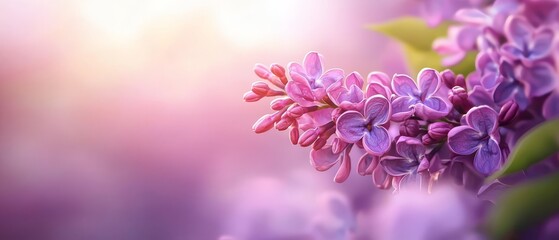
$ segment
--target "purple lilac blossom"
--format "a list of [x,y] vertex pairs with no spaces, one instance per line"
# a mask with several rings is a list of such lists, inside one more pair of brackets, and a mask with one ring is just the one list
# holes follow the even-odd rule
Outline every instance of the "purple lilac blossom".
[[441,79],[438,72],[433,69],[424,69],[419,72],[417,85],[409,76],[401,74],[394,75],[392,83],[392,88],[397,96],[392,102],[392,112],[393,110],[392,120],[397,121],[402,121],[414,115],[424,120],[434,120],[445,116],[449,113],[450,107],[446,100],[436,95],[440,88],[441,83]]
[[375,95],[366,100],[362,113],[357,111],[348,111],[343,113],[337,120],[337,133],[340,138],[349,143],[355,143],[361,140],[366,151],[377,156],[384,154],[389,149],[391,142],[390,136],[387,130],[383,125],[387,123],[390,118],[391,112],[390,101],[381,95]]
[[505,34],[509,42],[502,45],[501,50],[504,56],[514,59],[519,59],[526,65],[530,65],[535,61],[543,58],[549,55],[551,49],[554,36],[554,31],[550,28],[545,26],[535,29],[525,18],[517,16],[513,16],[507,19],[505,27]]
[[499,146],[498,121],[498,114],[492,109],[485,106],[472,108],[465,117],[468,126],[461,126],[453,128],[448,134],[449,138],[448,143],[451,150],[457,154],[466,155],[475,154],[474,161],[474,166],[479,172],[487,175],[495,171],[501,162],[502,158],[501,150]]
[[298,63],[293,62],[288,65],[289,75],[292,80],[287,83],[285,88],[287,93],[295,102],[304,107],[316,106],[316,101],[321,101],[326,95],[326,90],[334,83],[341,80],[343,77],[343,70],[339,69],[331,69],[323,73],[323,69],[321,57],[317,52],[310,52],[305,57],[303,61],[303,66]]
[[397,140],[396,147],[397,156],[387,156],[383,157],[381,163],[388,174],[397,178],[395,186],[396,189],[400,189],[402,186],[416,184],[420,184],[421,172],[424,172],[429,166],[429,162],[425,156],[426,148],[419,139],[402,136]]

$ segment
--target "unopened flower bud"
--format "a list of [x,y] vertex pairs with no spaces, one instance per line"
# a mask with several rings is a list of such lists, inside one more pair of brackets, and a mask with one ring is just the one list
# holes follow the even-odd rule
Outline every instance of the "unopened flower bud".
[[275,126],[277,130],[281,131],[285,130],[291,126],[294,120],[294,119],[287,117],[282,117],[276,124]]
[[443,122],[437,122],[430,124],[428,127],[428,134],[433,140],[438,141],[442,140],[447,137],[448,133],[453,127],[453,125],[449,123]]
[[280,79],[283,84],[287,84],[288,81],[285,74],[285,68],[278,64],[272,64],[270,69],[272,73]]
[[454,86],[449,93],[449,97],[448,98],[449,100],[457,110],[461,113],[465,113],[474,106],[471,103],[468,99],[468,95],[467,91],[463,88],[458,86]]
[[252,128],[255,133],[262,133],[267,131],[274,127],[274,123],[278,121],[279,119],[279,112],[275,112],[277,113],[270,114],[266,114],[256,121]]
[[271,101],[270,103],[271,109],[278,111],[283,109],[287,106],[293,103],[294,103],[294,101],[288,97],[285,97],[281,98],[277,98]]
[[266,66],[265,66],[261,64],[256,64],[254,70],[255,74],[262,79],[268,79],[270,77],[271,73]]
[[461,87],[465,89],[466,87],[465,79],[463,75],[461,74],[456,75],[452,70],[448,69],[446,69],[440,73],[441,75],[442,80],[447,87],[450,88],[457,86]]
[[414,119],[406,119],[400,126],[400,135],[405,136],[414,137],[418,135],[420,131],[420,125],[418,121]]
[[510,100],[503,105],[499,113],[499,124],[504,125],[508,124],[514,120],[519,113],[519,108],[518,104],[514,101]]
[[303,107],[297,104],[293,104],[287,109],[287,113],[289,117],[296,118],[300,117],[304,114],[308,112],[314,111],[319,108],[317,106],[309,107]]
[[306,147],[311,145],[318,137],[320,133],[317,128],[313,128],[306,131],[301,135],[299,139],[299,143],[302,147]]
[[430,136],[429,134],[424,134],[421,139],[423,145],[429,145],[439,142],[437,141],[431,137]]
[[455,79],[455,86],[457,86],[461,87],[465,89],[467,88],[466,85],[465,77],[461,74],[458,74]]
[[297,144],[299,140],[299,130],[297,126],[296,127],[296,122],[294,123],[293,124],[294,127],[293,127],[290,132],[290,140],[293,145],[297,145]]
[[245,93],[243,97],[244,101],[249,102],[255,102],[263,98],[265,96],[259,95],[251,91],[250,91],[246,93]]
[[325,146],[327,142],[327,138],[319,137],[313,144],[313,149],[318,150],[323,149],[321,148]]
[[456,76],[454,72],[452,70],[448,69],[444,70],[445,71],[440,72],[441,78],[445,85],[449,88],[452,88],[457,85],[455,85],[455,80]]
[[252,83],[252,89],[251,89],[255,94],[263,96],[267,96],[268,92],[271,90],[269,86],[265,82],[259,81]]
[[276,86],[282,89],[286,88],[285,87],[285,83],[281,82],[284,80],[280,80],[280,78],[276,76],[265,66],[261,64],[256,64],[254,70],[255,73],[259,78],[264,79],[269,81]]

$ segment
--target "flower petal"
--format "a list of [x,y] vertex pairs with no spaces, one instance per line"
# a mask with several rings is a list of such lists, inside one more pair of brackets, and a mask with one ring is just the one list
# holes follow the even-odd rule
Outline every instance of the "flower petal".
[[494,172],[500,164],[502,155],[501,156],[501,151],[499,147],[497,142],[493,139],[489,139],[489,140],[483,143],[481,147],[476,154],[474,158],[474,165],[476,169],[484,175],[488,175]]
[[422,119],[427,120],[435,120],[442,117],[448,115],[450,109],[447,103],[442,98],[436,97],[431,97],[426,99],[423,103],[416,104],[415,109],[415,114]]
[[345,151],[344,152],[341,160],[341,164],[334,178],[334,182],[340,183],[344,182],[348,178],[351,171],[351,161],[349,153],[349,149]]
[[305,56],[304,61],[304,67],[306,71],[307,75],[311,80],[315,80],[322,75],[322,66],[321,59],[320,55],[316,52],[310,52]]
[[518,48],[522,48],[524,46],[528,46],[529,38],[533,34],[534,29],[529,22],[525,19],[521,17],[515,16],[511,16],[505,24],[505,34],[509,40],[515,44]]
[[307,74],[303,67],[298,63],[294,62],[292,62],[288,64],[288,71],[290,76],[292,76],[292,74],[297,74],[302,76],[306,76]]
[[389,175],[381,165],[378,165],[374,170],[372,176],[373,182],[375,186],[381,189],[388,189],[391,185],[392,179],[391,175]]
[[379,94],[389,99],[391,94],[390,90],[387,86],[386,88],[387,85],[383,85],[380,83],[374,82],[372,82],[368,84],[366,90],[365,97],[370,97]]
[[422,99],[423,99],[432,95],[438,90],[441,80],[439,74],[436,70],[427,68],[425,68],[420,71],[418,75],[419,89],[421,92]]
[[326,146],[326,147],[319,150],[312,149],[310,153],[310,162],[311,164],[316,170],[321,171],[325,171],[329,169],[340,160],[339,159],[340,154],[336,154],[332,153],[332,150],[330,146]]
[[555,87],[556,76],[554,68],[548,63],[544,62],[539,62],[531,67],[527,67],[523,68],[522,73],[522,80],[528,84],[529,88],[529,95],[533,97],[537,97],[542,96],[552,91]]
[[378,156],[374,156],[367,153],[366,153],[359,159],[358,164],[358,173],[363,176],[372,174],[373,170],[375,169],[378,164],[380,160]]
[[501,46],[501,49],[500,49],[503,55],[511,59],[511,60],[522,59],[524,56],[521,50],[511,43],[506,43]]
[[398,97],[392,101],[392,115],[391,120],[396,121],[403,121],[408,118],[412,116],[414,112],[414,108],[412,107],[419,101],[416,99],[411,97],[405,96],[401,97]]
[[370,132],[366,132],[363,137],[363,145],[366,151],[372,155],[379,156],[383,154],[388,151],[390,147],[391,141],[388,131],[383,127],[373,126]]
[[357,72],[352,72],[346,77],[346,81],[345,83],[347,88],[348,88],[353,85],[358,86],[356,87],[362,88],[364,83],[364,80],[362,76]]
[[548,28],[544,28],[544,29],[539,30],[535,35],[532,43],[530,56],[529,57],[530,59],[535,60],[540,59],[547,56],[550,52],[552,45],[554,34],[553,30],[552,30]]
[[385,123],[389,120],[390,116],[391,110],[390,102],[384,97],[379,95],[375,95],[375,96],[368,98],[365,103],[364,108],[364,117],[370,120],[373,125],[380,125]]
[[362,114],[356,111],[346,111],[338,117],[336,124],[336,132],[340,139],[346,142],[350,143],[354,143],[360,140],[364,136],[367,131],[366,126],[366,121]]
[[449,131],[448,138],[448,144],[450,148],[454,153],[462,155],[469,155],[477,151],[481,144],[481,134],[477,131],[468,126],[460,126],[454,128]]
[[378,83],[385,86],[389,86],[390,84],[390,77],[386,74],[382,72],[375,71],[368,74],[367,81],[369,83]]
[[481,133],[489,135],[497,130],[498,124],[497,125],[498,119],[498,113],[490,107],[486,106],[478,106],[480,107],[475,107],[469,110],[465,117],[468,124],[474,129]]
[[514,82],[510,81],[503,81],[498,85],[493,94],[493,98],[496,103],[498,104],[502,104],[513,97],[513,95],[517,93],[518,91],[518,86],[519,85]]
[[327,90],[330,86],[336,82],[340,82],[343,80],[344,74],[343,70],[341,69],[335,68],[327,71],[318,79],[315,81],[317,87],[322,87]]
[[288,96],[294,101],[300,105],[304,107],[308,107],[315,106],[314,100],[314,95],[308,84],[303,84],[299,82],[293,81],[289,81],[286,85],[285,89]]
[[395,74],[392,80],[392,88],[397,95],[402,96],[419,96],[419,91],[415,83],[409,76],[402,74]]
[[472,24],[481,25],[490,25],[492,21],[491,17],[486,14],[483,12],[477,9],[471,8],[467,9],[461,9],[456,12],[454,16],[454,19],[460,22],[468,23]]
[[419,165],[419,160],[422,159],[425,154],[426,148],[421,142],[419,139],[411,137],[401,136],[396,144],[396,150],[398,154],[404,158],[416,161]]
[[393,159],[384,159],[381,163],[387,173],[392,176],[399,177],[397,176],[402,176],[410,174],[415,170],[416,170],[419,164],[417,161],[409,159],[401,158],[395,158]]

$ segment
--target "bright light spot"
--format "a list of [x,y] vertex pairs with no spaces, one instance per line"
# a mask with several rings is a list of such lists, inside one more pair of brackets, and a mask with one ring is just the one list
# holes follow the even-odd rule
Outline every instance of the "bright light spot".
[[280,41],[288,37],[289,26],[303,20],[292,19],[292,12],[297,10],[297,1],[293,0],[271,0],[267,1],[255,0],[242,0],[238,1],[224,2],[217,8],[216,17],[219,25],[219,29],[226,38],[235,43],[241,46],[252,46],[256,44],[262,44],[266,41]]
[[202,0],[189,1],[171,0],[156,0],[148,1],[126,0],[90,0],[88,1],[83,1],[80,6],[80,11],[84,18],[94,26],[105,33],[113,40],[124,42],[128,42],[135,39],[148,26],[158,20],[175,16],[180,16],[196,9],[205,2]]

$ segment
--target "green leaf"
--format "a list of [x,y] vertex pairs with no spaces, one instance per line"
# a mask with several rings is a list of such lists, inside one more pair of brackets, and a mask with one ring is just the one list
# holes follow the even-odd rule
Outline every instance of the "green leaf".
[[[446,36],[448,27],[451,26],[449,22],[443,23],[434,28],[428,26],[422,19],[413,17],[405,17],[381,24],[371,25],[368,28],[383,34],[396,40],[402,44],[410,73],[414,76],[422,69],[426,67],[432,68],[441,71],[447,68],[441,65],[442,57],[432,49],[432,43],[437,38]],[[465,75],[475,70],[475,62],[476,52],[469,52],[462,62],[454,66],[450,67],[455,73],[460,73]]]
[[518,172],[527,168],[530,166],[551,156],[559,151],[559,119],[545,122],[535,127],[527,133],[519,140],[505,165],[497,172],[488,178],[489,181],[499,178],[512,173]]
[[403,17],[385,23],[372,25],[368,26],[369,29],[382,33],[385,35],[395,39],[408,46],[418,50],[431,51],[431,47],[433,42],[436,38],[446,36],[448,27],[450,23],[443,23],[434,28],[428,26],[421,18],[411,17]]
[[508,239],[516,231],[521,230],[539,223],[559,212],[559,178],[559,174],[555,174],[541,179],[520,185],[504,193],[488,216],[485,227],[491,239]]

